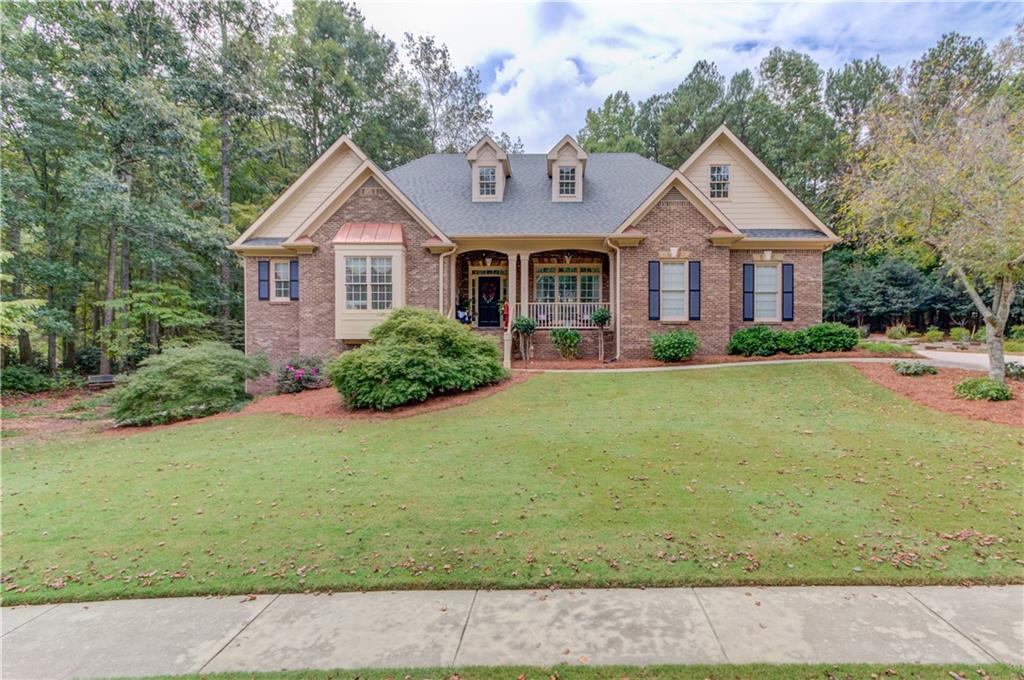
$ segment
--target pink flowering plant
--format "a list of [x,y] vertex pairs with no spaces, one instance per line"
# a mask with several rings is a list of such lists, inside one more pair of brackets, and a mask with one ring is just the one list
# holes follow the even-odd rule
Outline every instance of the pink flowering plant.
[[276,377],[276,390],[278,394],[297,393],[305,390],[318,388],[326,384],[322,372],[322,361],[319,357],[305,356],[299,356],[291,359],[279,367]]

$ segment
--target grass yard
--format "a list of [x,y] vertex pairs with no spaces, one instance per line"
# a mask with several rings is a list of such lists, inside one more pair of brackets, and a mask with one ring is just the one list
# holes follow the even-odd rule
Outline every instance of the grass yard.
[[880,665],[858,664],[780,665],[757,664],[740,665],[720,665],[666,666],[637,667],[633,666],[558,666],[550,668],[526,667],[486,667],[407,669],[360,669],[356,671],[292,671],[261,673],[242,672],[234,673],[218,673],[187,676],[163,676],[149,680],[185,680],[189,678],[205,680],[626,680],[877,680],[980,680],[991,679],[1020,680],[1024,669],[1000,664],[974,666],[970,665]]
[[848,365],[795,364],[733,367],[696,371],[612,374],[544,374],[470,405],[393,421],[339,421],[281,416],[239,416],[121,436],[99,435],[8,450],[3,453],[4,604],[219,593],[416,588],[645,585],[998,583],[1023,581],[1024,429],[973,421],[926,409],[874,385]]

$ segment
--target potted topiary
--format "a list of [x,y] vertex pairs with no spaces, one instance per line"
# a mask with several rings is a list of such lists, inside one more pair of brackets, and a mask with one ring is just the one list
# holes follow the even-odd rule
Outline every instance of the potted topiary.
[[593,311],[590,318],[591,322],[599,328],[599,333],[598,348],[599,360],[604,363],[605,330],[611,320],[611,315],[609,310],[603,307],[599,307]]

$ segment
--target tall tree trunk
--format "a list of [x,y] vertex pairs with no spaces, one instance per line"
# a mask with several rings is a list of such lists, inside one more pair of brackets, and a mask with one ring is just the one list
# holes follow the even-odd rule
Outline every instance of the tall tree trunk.
[[[120,274],[119,297],[123,299],[127,298],[131,292],[131,256],[129,236],[127,229],[123,229],[121,238],[120,253],[121,264],[120,267]],[[118,371],[123,373],[126,367],[125,360],[123,353],[118,358]],[[123,324],[127,323],[127,306],[121,309],[125,317],[119,323]]]
[[985,304],[975,287],[961,267],[954,265],[953,270],[971,298],[979,312],[986,328],[986,340],[989,362],[989,378],[1005,383],[1005,361],[1003,337],[1015,291],[1014,282],[1008,274],[996,280],[993,286],[991,307]]
[[[230,212],[230,184],[231,170],[230,159],[231,141],[230,112],[226,96],[221,100],[220,123],[220,155],[221,201],[220,217],[225,234],[229,233],[231,221]],[[225,342],[229,341],[230,327],[231,275],[229,254],[225,253],[221,256],[220,269],[220,276],[223,292],[221,311],[222,336]],[[228,73],[229,51],[227,29],[227,20],[225,8],[221,5],[219,13],[221,75],[226,78]]]
[[[21,363],[29,363],[31,359],[32,348],[30,335],[27,331],[21,330],[18,334],[18,361]],[[8,230],[7,239],[9,249],[16,257],[21,251],[21,228],[12,222]],[[12,295],[15,299],[19,299],[24,295],[23,287],[20,276],[15,275],[12,282]]]
[[[48,372],[51,377],[56,377],[57,361],[57,337],[55,332],[51,330],[47,334],[47,368]],[[52,309],[54,304],[54,289],[52,285],[47,287],[47,307]]]
[[[156,317],[151,315],[147,321],[149,341],[153,353],[159,352],[160,342],[160,334],[159,323]],[[155,259],[150,262],[150,282],[155,286],[158,282],[158,277],[156,260]]]
[[108,237],[107,270],[105,300],[107,304],[103,306],[102,315],[99,374],[107,374],[111,373],[111,363],[107,344],[103,338],[103,333],[113,325],[114,310],[111,304],[115,297],[115,290],[117,255],[117,227],[112,225]]

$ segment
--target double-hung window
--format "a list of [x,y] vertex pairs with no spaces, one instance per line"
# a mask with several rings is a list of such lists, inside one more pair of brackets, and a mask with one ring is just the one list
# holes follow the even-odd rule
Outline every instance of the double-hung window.
[[346,310],[387,310],[392,308],[393,300],[393,261],[391,256],[345,256],[345,292]]
[[680,261],[662,261],[661,266],[660,297],[661,303],[661,310],[660,319],[667,321],[681,321],[686,319],[687,275],[687,263]]
[[582,265],[572,266],[538,265],[536,269],[534,290],[536,302],[599,302],[601,295],[601,265]]
[[779,274],[780,268],[776,265],[756,264],[754,268],[754,321],[776,321],[780,320],[779,307]]
[[567,167],[559,167],[558,171],[559,191],[559,196],[576,196],[576,168],[572,166]]
[[290,265],[289,261],[275,261],[272,262],[273,274],[272,301],[285,301],[290,299]]
[[728,165],[710,165],[710,198],[729,198],[729,184],[730,174]]
[[479,196],[496,196],[497,192],[497,180],[495,167],[479,167],[478,173]]

